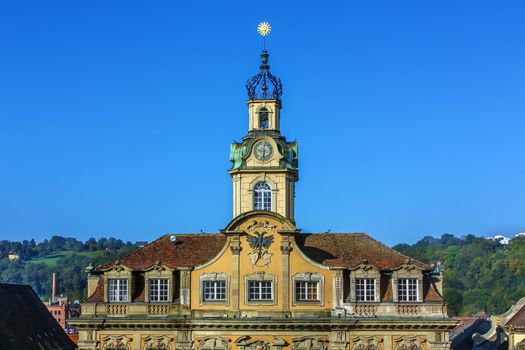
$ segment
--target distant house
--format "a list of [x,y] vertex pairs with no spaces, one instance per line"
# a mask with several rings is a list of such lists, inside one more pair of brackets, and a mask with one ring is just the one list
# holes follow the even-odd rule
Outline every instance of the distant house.
[[18,253],[10,252],[8,255],[8,259],[11,261],[16,261],[20,260],[20,257]]
[[141,248],[147,245],[149,243],[146,241],[137,241],[136,244],[139,248]]
[[30,286],[24,285],[4,284],[0,284],[0,349],[19,350],[68,350],[76,349],[75,345],[69,338]]

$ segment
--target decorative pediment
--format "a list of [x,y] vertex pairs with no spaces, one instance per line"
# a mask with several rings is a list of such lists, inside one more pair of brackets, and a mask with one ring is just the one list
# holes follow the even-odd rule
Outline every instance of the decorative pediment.
[[360,264],[350,270],[360,270],[365,272],[374,271],[380,271],[380,269],[373,265],[369,263],[368,259],[363,259],[361,263],[362,264]]
[[393,270],[403,270],[411,272],[411,271],[418,270],[422,270],[422,269],[416,266],[411,258],[407,258],[404,263],[400,265],[396,268]]
[[359,336],[361,337],[356,337],[352,339],[351,350],[383,350],[383,339],[382,337],[370,336]]
[[227,275],[223,273],[215,272],[208,272],[210,273],[205,273],[201,275],[201,279],[209,280],[210,281],[214,281],[227,279]]
[[144,339],[144,350],[173,350],[172,341],[175,340],[171,337],[167,336],[149,336],[145,338]]
[[124,335],[111,335],[103,338],[102,339],[103,344],[102,346],[102,350],[130,350],[132,338],[130,338]]
[[259,271],[252,274],[246,275],[245,278],[247,279],[261,281],[266,280],[270,280],[274,279],[274,276],[263,271]]
[[394,350],[425,350],[426,348],[426,343],[427,343],[426,339],[418,336],[404,336],[400,337],[394,338]]
[[308,272],[300,272],[302,273],[297,273],[291,277],[294,279],[303,280],[309,282],[322,280],[322,276],[318,273]]
[[230,339],[216,336],[210,336],[203,338],[199,339],[197,344],[198,350],[229,350],[230,348],[231,347],[227,344],[229,343]]
[[305,336],[306,337],[294,338],[292,340],[292,344],[293,342],[292,349],[295,350],[323,350],[327,349],[328,345],[328,339],[324,338],[317,338]]

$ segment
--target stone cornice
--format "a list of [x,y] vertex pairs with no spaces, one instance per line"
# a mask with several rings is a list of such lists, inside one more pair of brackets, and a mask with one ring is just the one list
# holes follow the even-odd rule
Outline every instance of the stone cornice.
[[80,330],[93,328],[100,329],[174,329],[197,330],[274,330],[309,331],[364,330],[437,330],[448,331],[455,327],[458,322],[456,318],[426,318],[420,317],[408,318],[385,318],[379,317],[371,319],[361,318],[302,318],[288,319],[254,318],[239,319],[218,317],[214,318],[186,318],[164,317],[155,318],[151,317],[141,318],[135,317],[82,318],[70,319],[70,324]]

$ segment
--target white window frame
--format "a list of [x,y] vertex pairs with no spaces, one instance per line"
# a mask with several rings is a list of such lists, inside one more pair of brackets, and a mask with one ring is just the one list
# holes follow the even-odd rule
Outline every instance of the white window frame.
[[[149,278],[148,281],[148,300],[151,302],[158,303],[156,302],[161,303],[170,302],[170,279],[168,278]],[[164,296],[162,292],[161,294],[162,289],[161,288],[161,281],[165,283],[166,291],[165,298],[167,299],[163,300],[160,300],[162,295],[163,298]],[[154,294],[152,286],[153,285],[152,281],[156,281],[156,293]]]
[[[259,181],[254,185],[253,190],[253,209],[257,210],[272,211],[273,198],[272,187],[268,182],[264,181]],[[257,188],[259,187],[265,187],[263,188]]]
[[[219,279],[215,280],[203,280],[201,285],[202,295],[201,297],[203,302],[209,303],[210,302],[214,302],[223,303],[227,301],[228,293],[228,283],[226,279]],[[207,298],[206,288],[207,288],[206,284],[213,284],[213,293],[212,291],[213,298]],[[219,288],[218,284],[224,284],[224,298],[217,298],[217,295],[222,293]]]
[[[356,302],[376,302],[377,300],[377,278],[356,277],[355,282],[355,298]],[[373,295],[372,299],[370,299],[370,287],[368,283],[367,282],[369,281],[373,281],[372,295]],[[359,296],[358,290],[361,285],[363,288],[363,299],[360,299],[360,294]],[[363,284],[359,283],[363,281]]]
[[[420,282],[418,278],[408,278],[404,277],[402,278],[398,278],[397,282],[397,286],[398,302],[416,302],[420,301],[419,284]],[[415,288],[415,299],[413,300],[410,298],[413,294],[410,293],[411,289],[409,288]],[[402,289],[405,288],[404,293],[404,298],[402,298]],[[415,286],[413,283],[415,280]]]
[[[108,281],[108,302],[128,302],[129,288],[129,283],[128,279],[118,278],[109,278]],[[113,286],[115,288],[112,290]],[[121,292],[124,291],[124,293]]]
[[[319,303],[321,300],[321,281],[319,280],[309,280],[311,281],[301,279],[297,279],[295,280],[294,281],[294,301],[297,303]],[[308,296],[308,288],[312,286],[313,285],[315,285],[315,292],[316,296],[315,299],[310,299],[306,298],[302,299],[299,298],[298,287],[299,284],[305,284],[304,289],[305,295]]]
[[[275,298],[275,284],[273,280],[266,279],[262,280],[257,280],[253,279],[247,281],[247,301],[250,303],[273,303]],[[263,293],[263,283],[269,283],[270,287],[270,298],[260,298],[266,293]],[[257,284],[258,292],[257,290],[258,298],[251,298],[251,291],[252,291],[251,287],[252,283]]]

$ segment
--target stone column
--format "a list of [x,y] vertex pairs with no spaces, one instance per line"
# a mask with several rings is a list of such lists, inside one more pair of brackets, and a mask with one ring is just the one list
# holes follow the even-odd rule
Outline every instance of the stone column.
[[345,350],[347,349],[348,339],[347,335],[345,331],[332,331],[329,336],[329,350]]

